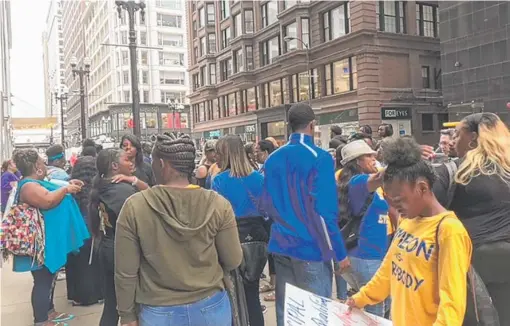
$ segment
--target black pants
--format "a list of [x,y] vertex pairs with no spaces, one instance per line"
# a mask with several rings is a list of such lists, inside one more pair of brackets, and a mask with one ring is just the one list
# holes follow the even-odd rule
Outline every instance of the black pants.
[[494,304],[499,316],[501,326],[510,325],[510,241],[500,241],[493,243],[485,244],[475,248],[473,251],[473,257],[472,261],[473,265],[485,284]]
[[98,253],[102,285],[102,291],[104,298],[104,306],[99,326],[117,326],[119,318],[117,306],[114,277],[114,240],[110,238],[103,238],[99,246]]
[[[251,217],[249,218],[242,218],[237,220],[239,234],[241,243],[253,241],[257,241],[268,242],[268,234],[264,225],[264,219],[257,217]],[[263,315],[260,300],[259,281],[258,279],[254,282],[244,281],[244,287],[247,305],[250,326],[264,326],[264,317]]]
[[[269,254],[268,257],[268,263],[269,273],[270,275],[274,275],[276,274],[275,267],[274,259],[272,254]],[[270,218],[269,220],[263,222],[269,239],[271,233],[271,229],[273,222]]]
[[54,311],[54,304],[53,300],[56,275],[51,273],[44,265],[43,268],[35,271],[31,272],[34,281],[34,285],[32,290],[31,299],[35,324],[46,322],[48,319],[48,314]]

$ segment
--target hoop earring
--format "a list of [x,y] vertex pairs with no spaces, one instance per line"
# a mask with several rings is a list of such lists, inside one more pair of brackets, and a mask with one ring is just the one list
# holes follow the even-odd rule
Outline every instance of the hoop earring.
[[38,176],[42,176],[43,175],[43,171],[40,169],[39,168],[36,172],[36,173]]
[[[472,140],[472,142],[471,140],[468,144],[468,147],[471,149],[473,149],[477,147],[476,142]],[[472,145],[473,141],[475,144],[476,145]]]

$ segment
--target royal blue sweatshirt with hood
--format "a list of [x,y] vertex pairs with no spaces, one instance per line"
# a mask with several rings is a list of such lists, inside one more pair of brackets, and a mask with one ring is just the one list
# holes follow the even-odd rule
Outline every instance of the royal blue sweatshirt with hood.
[[312,136],[296,133],[291,135],[288,143],[271,154],[264,164],[264,187],[259,209],[273,219],[269,249],[271,253],[288,256],[297,259],[307,261],[341,261],[345,259],[347,254],[338,224],[338,207],[337,190],[334,172],[334,163],[330,154],[314,144]]

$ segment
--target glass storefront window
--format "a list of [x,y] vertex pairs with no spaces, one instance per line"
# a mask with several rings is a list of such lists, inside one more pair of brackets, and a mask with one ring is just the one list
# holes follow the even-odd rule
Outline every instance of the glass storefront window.
[[350,82],[349,78],[350,76],[349,65],[349,59],[343,59],[345,60],[338,61],[333,64],[333,72],[334,94],[339,93],[346,92],[350,90]]
[[299,74],[299,101],[307,101],[309,98],[309,76],[307,72],[304,72]]
[[255,88],[250,88],[246,90],[246,99],[247,111],[254,111],[257,109],[256,102],[256,95]]
[[143,120],[142,123],[142,128],[156,128],[158,127],[157,120],[157,113],[142,113],[141,115]]
[[285,78],[282,78],[281,82],[282,82],[283,101],[283,103],[291,103],[290,101],[290,97],[288,84],[288,80],[285,76]]
[[219,119],[220,115],[219,114],[219,110],[218,99],[214,99],[213,101],[212,99],[212,115],[214,120]]
[[235,93],[232,93],[227,95],[228,103],[228,108],[229,116],[233,116],[236,115],[236,104]]

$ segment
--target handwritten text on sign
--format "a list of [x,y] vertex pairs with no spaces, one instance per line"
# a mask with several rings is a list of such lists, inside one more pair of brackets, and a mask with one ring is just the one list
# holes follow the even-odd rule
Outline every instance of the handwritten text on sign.
[[309,326],[313,325],[320,326],[351,326],[355,325],[366,326],[392,326],[391,321],[369,314],[360,310],[355,309],[351,312],[348,311],[348,306],[336,301],[326,298],[318,296],[287,283],[286,285],[284,319],[285,317],[285,326]]

